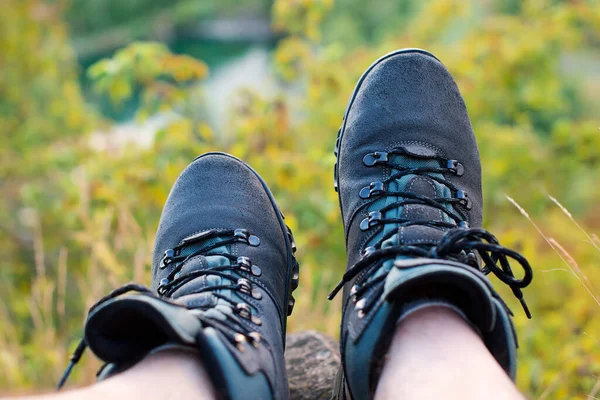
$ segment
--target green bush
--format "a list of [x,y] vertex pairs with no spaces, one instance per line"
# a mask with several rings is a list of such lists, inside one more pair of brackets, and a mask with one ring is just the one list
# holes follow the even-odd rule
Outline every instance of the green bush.
[[[336,195],[332,188],[333,144],[349,96],[358,77],[376,57],[400,47],[424,47],[436,53],[453,73],[466,100],[480,147],[484,177],[485,225],[505,244],[525,253],[535,270],[534,284],[524,292],[535,318],[527,321],[507,289],[497,285],[515,310],[520,342],[518,387],[532,398],[584,398],[595,395],[600,367],[600,293],[595,288],[600,285],[600,240],[591,233],[599,230],[600,129],[595,111],[600,99],[585,89],[591,79],[563,67],[570,59],[598,53],[600,8],[596,2],[536,0],[503,2],[469,2],[454,0],[375,2],[363,16],[364,2],[353,0],[277,0],[273,7],[273,26],[286,34],[272,54],[280,92],[270,96],[242,90],[231,103],[229,125],[221,131],[208,125],[201,83],[208,71],[201,61],[171,54],[163,44],[134,43],[91,67],[86,74],[96,90],[118,104],[136,92],[141,93],[140,120],[160,111],[172,117],[149,147],[109,143],[94,147],[92,132],[112,125],[83,100],[62,3],[37,0],[9,0],[0,3],[0,128],[4,143],[0,148],[0,242],[0,391],[17,392],[51,388],[56,381],[80,332],[86,309],[109,290],[129,280],[148,282],[152,245],[160,211],[173,181],[194,155],[211,150],[227,151],[248,161],[269,182],[297,238],[301,271],[297,310],[289,322],[291,330],[315,328],[337,336],[340,302],[324,300],[345,267],[345,248]],[[92,383],[98,363],[88,355],[75,371],[71,385]],[[507,194],[525,209],[526,217],[507,198]],[[565,205],[573,217],[551,200],[549,194]]]

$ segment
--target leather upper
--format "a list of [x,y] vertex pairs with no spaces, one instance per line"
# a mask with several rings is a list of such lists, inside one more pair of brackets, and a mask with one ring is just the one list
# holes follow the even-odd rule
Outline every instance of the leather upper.
[[[391,171],[381,168],[366,167],[363,161],[364,155],[378,151],[388,151],[402,146],[416,153],[435,154],[450,159],[458,160],[464,167],[464,176],[445,175],[447,179],[468,193],[474,207],[466,213],[471,227],[480,227],[482,222],[481,168],[476,142],[464,102],[453,79],[443,64],[430,54],[420,50],[393,53],[376,62],[360,81],[351,100],[342,128],[338,153],[338,184],[341,210],[344,218],[348,255],[348,265],[354,264],[367,243],[370,232],[365,233],[359,229],[360,222],[369,214],[367,209],[356,210],[366,201],[360,198],[359,191],[371,182],[380,181]],[[424,177],[418,177],[406,185],[412,184],[412,189],[432,196],[432,184]],[[430,216],[432,211],[427,206],[412,206],[413,210],[420,207],[420,212]]]

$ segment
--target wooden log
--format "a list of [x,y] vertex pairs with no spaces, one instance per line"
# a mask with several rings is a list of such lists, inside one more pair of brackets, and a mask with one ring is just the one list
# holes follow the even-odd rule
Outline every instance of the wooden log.
[[331,398],[334,381],[340,365],[339,345],[336,340],[324,334],[314,331],[300,331],[288,335],[287,340],[285,357],[290,390],[290,400],[327,400]]

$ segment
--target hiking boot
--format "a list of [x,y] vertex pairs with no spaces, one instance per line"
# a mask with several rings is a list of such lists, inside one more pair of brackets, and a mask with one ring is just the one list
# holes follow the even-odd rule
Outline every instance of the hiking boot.
[[100,374],[101,378],[120,372],[152,353],[175,348],[181,348],[197,352],[211,378],[217,392],[229,399],[288,399],[288,389],[284,356],[286,319],[295,304],[291,293],[298,285],[298,265],[294,256],[295,246],[291,231],[284,223],[284,218],[266,184],[249,166],[232,156],[220,153],[210,153],[199,157],[186,168],[175,183],[164,207],[157,233],[153,258],[151,290],[132,284],[119,289],[100,301],[90,312],[85,327],[85,341],[94,353],[107,364]]
[[[335,187],[338,192],[345,233],[348,262],[345,276],[331,294],[330,299],[343,287],[343,312],[340,343],[343,369],[338,376],[334,398],[366,399],[373,396],[388,348],[398,322],[417,309],[437,304],[451,307],[473,326],[497,361],[511,377],[515,377],[516,338],[509,310],[484,276],[491,272],[510,286],[530,317],[520,290],[531,282],[531,268],[522,256],[499,245],[495,237],[481,228],[482,218],[481,170],[478,149],[464,102],[450,74],[436,57],[424,50],[406,49],[389,54],[376,61],[361,77],[350,100],[336,143]],[[506,257],[514,258],[526,271],[523,279],[514,278]]]

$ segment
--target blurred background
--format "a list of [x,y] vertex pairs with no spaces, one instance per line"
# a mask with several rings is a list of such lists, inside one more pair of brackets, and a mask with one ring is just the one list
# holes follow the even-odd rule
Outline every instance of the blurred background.
[[[172,184],[186,164],[200,153],[213,150],[227,151],[248,161],[270,185],[297,239],[301,271],[296,310],[289,322],[289,330],[317,329],[337,337],[341,296],[331,303],[325,297],[341,276],[345,266],[344,241],[332,176],[334,140],[347,102],[357,78],[375,58],[400,47],[421,47],[431,50],[450,68],[465,98],[482,154],[486,228],[498,236],[501,243],[524,253],[535,269],[534,283],[524,291],[534,317],[528,321],[507,289],[492,279],[515,312],[520,344],[518,386],[531,399],[584,399],[600,397],[600,29],[600,2],[596,0],[301,0],[55,0],[0,0],[0,365],[0,395],[49,391],[56,383],[80,335],[88,307],[113,288],[131,280],[148,283],[152,248],[160,211]],[[92,383],[98,363],[88,353],[72,375],[71,386]]]

